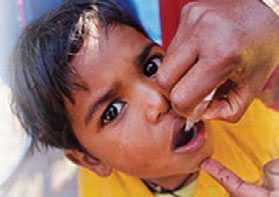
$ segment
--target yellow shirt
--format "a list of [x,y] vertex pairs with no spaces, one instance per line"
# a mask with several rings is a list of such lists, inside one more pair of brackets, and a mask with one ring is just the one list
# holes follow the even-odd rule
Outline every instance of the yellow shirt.
[[[173,192],[176,196],[183,197],[192,197],[194,192],[195,192],[196,185],[197,181],[196,180],[194,181],[188,185],[183,187],[178,190],[174,192]],[[157,193],[159,194],[155,194],[155,197],[174,197],[174,195],[170,194],[163,194]]]
[[[219,121],[213,121],[208,124],[213,133],[214,141],[214,151],[213,158],[219,161],[245,180],[254,183],[261,183],[262,172],[261,169],[265,163],[279,156],[279,113],[269,109],[259,101],[257,99],[250,107],[240,122],[236,124],[232,124]],[[153,195],[138,178],[129,176],[123,173],[115,171],[113,173],[109,178],[102,178],[84,169],[80,169],[80,197],[154,197]],[[214,180],[204,172],[202,170],[197,181],[194,193],[194,197],[220,197],[229,196],[225,190]]]

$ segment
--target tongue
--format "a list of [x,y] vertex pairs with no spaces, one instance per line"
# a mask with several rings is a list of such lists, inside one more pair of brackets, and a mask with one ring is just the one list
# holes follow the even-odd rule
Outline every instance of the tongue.
[[178,148],[185,145],[189,142],[191,141],[194,136],[194,130],[193,127],[190,131],[186,132],[183,131],[185,130],[180,131],[176,139],[175,146],[175,148]]

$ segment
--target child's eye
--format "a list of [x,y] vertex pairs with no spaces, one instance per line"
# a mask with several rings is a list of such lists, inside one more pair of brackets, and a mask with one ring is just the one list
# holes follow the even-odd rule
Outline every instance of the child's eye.
[[101,121],[102,125],[104,125],[108,124],[114,120],[119,115],[123,109],[126,103],[122,101],[115,101],[113,102],[107,107],[105,111],[102,115],[101,117]]
[[160,57],[156,56],[151,57],[149,60],[148,60],[144,66],[143,71],[144,75],[148,77],[150,77],[155,74],[158,70],[160,66],[162,61]]

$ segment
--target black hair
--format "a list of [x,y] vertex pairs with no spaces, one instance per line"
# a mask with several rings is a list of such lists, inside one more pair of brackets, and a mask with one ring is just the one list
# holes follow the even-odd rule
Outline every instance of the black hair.
[[70,63],[74,56],[82,47],[86,33],[89,31],[89,23],[96,21],[106,30],[113,25],[126,25],[131,27],[148,37],[138,20],[120,6],[116,1],[110,0],[71,0],[65,2],[62,6],[54,10],[43,16],[25,28],[23,33],[19,40],[15,51],[14,68],[11,69],[12,73],[12,89],[13,99],[12,108],[26,132],[32,137],[32,145],[37,148],[44,147],[53,147],[65,149],[83,149],[74,134],[70,118],[65,106],[65,99],[68,99],[73,105],[75,102],[72,95],[72,91],[76,89],[88,90],[86,85],[81,82],[77,82],[78,75]]

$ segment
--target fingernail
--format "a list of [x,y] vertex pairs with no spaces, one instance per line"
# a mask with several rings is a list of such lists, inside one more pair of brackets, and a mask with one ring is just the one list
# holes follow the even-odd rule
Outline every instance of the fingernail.
[[275,160],[273,160],[269,162],[264,166],[264,171],[265,169],[266,173],[274,174],[275,175],[279,175],[279,160],[277,159]]

